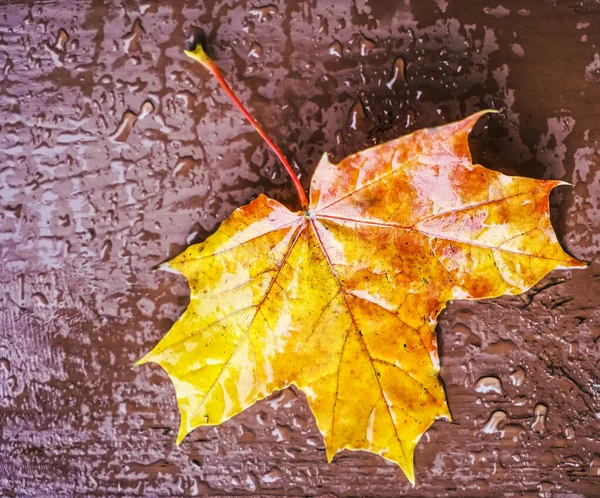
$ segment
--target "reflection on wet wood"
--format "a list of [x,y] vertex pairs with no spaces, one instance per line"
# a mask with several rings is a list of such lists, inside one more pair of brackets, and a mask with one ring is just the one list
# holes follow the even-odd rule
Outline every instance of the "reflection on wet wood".
[[[188,303],[188,289],[183,278],[149,269],[209,234],[230,211],[262,192],[293,207],[294,191],[259,137],[244,124],[207,75],[188,63],[182,51],[192,24],[211,34],[212,53],[258,120],[301,171],[305,187],[322,152],[330,151],[331,160],[418,128],[450,121],[491,105],[505,112],[474,131],[475,158],[500,171],[539,178],[557,178],[573,183],[552,197],[556,229],[565,247],[575,256],[591,261],[599,252],[600,173],[598,164],[598,48],[600,39],[593,2],[551,5],[530,0],[497,4],[453,0],[412,3],[373,1],[359,7],[341,2],[321,6],[298,2],[232,5],[220,0],[174,4],[132,1],[121,7],[102,2],[65,0],[59,3],[3,4],[0,49],[0,279],[4,289],[0,303],[0,493],[7,496],[244,494],[424,496],[501,496],[509,493],[537,496],[595,496],[600,472],[598,365],[600,318],[600,270],[595,262],[588,271],[558,272],[525,296],[451,305],[441,316],[438,332],[442,370],[454,423],[437,422],[417,451],[417,487],[413,490],[396,468],[373,454],[344,452],[327,465],[322,441],[302,394],[286,389],[220,427],[196,430],[177,448],[175,441],[178,418],[172,386],[159,368],[132,369],[131,364],[166,332]],[[352,126],[352,106],[361,102],[360,126]],[[401,56],[402,74],[392,73]]]

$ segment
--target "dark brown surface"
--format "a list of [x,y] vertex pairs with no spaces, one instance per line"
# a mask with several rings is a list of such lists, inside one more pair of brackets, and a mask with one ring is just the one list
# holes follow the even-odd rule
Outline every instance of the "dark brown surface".
[[[301,393],[286,389],[220,427],[195,430],[179,448],[174,445],[178,418],[174,392],[165,374],[155,365],[132,370],[131,364],[157,342],[187,305],[188,291],[184,278],[148,269],[210,233],[233,209],[263,192],[296,208],[292,186],[260,138],[242,119],[207,73],[181,53],[193,25],[208,35],[208,48],[239,95],[299,169],[305,186],[322,151],[331,151],[333,159],[416,128],[441,124],[490,105],[506,111],[478,126],[472,139],[476,157],[485,165],[511,173],[569,181],[552,198],[557,232],[565,247],[576,257],[597,262],[600,246],[600,5],[588,1],[437,1],[278,2],[263,8],[251,2],[115,2],[66,0],[40,3],[3,2],[0,6],[0,277],[0,492],[7,496],[162,496],[219,495],[600,496],[600,265],[596,262],[586,271],[555,272],[524,296],[450,305],[439,320],[442,373],[455,422],[437,422],[418,445],[416,464],[417,486],[413,489],[395,466],[365,452],[343,452],[327,465],[322,439]],[[386,87],[398,56],[406,62],[405,80]]]

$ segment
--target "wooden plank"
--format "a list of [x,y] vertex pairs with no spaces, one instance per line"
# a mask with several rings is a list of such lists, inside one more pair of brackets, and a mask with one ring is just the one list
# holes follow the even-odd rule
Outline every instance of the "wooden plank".
[[[581,259],[594,260],[600,248],[599,104],[600,78],[598,11],[595,3],[516,1],[497,3],[460,1],[323,3],[277,2],[267,9],[246,2],[114,2],[67,0],[60,2],[1,2],[0,16],[0,283],[0,491],[7,496],[191,496],[195,495],[452,496],[597,496],[600,488],[599,400],[600,270],[596,262],[586,271],[556,272],[524,296],[469,303],[455,302],[443,313],[438,327],[442,369],[454,423],[437,422],[417,450],[417,486],[413,489],[395,466],[372,454],[343,452],[327,465],[322,440],[302,393],[292,390],[277,393],[222,426],[195,430],[179,448],[174,444],[178,418],[172,386],[158,367],[132,368],[132,363],[156,343],[187,306],[188,290],[183,278],[149,269],[209,234],[230,211],[262,192],[294,207],[294,191],[275,159],[206,74],[181,53],[192,26],[203,28],[210,41],[208,48],[240,96],[275,141],[299,166],[305,186],[324,150],[336,158],[419,127],[437,125],[491,105],[505,111],[477,128],[472,139],[475,156],[488,167],[535,177],[558,178],[573,183],[552,196],[557,231],[566,248]],[[396,57],[405,59],[405,80],[387,87]],[[484,392],[482,384],[487,376],[501,380],[502,393]],[[352,108],[361,124],[352,128]]]

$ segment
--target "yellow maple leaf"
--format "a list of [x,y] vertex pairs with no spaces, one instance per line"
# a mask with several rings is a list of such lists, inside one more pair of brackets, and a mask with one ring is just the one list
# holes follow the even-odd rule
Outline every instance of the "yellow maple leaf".
[[[451,419],[440,378],[435,332],[436,318],[449,300],[487,298],[526,291],[553,269],[586,266],[562,251],[550,223],[548,195],[560,182],[506,176],[472,163],[466,138],[485,110],[457,122],[418,131],[352,155],[333,165],[324,154],[315,171],[310,188],[310,203],[300,194],[304,209],[296,213],[263,195],[233,212],[205,242],[196,244],[165,265],[187,277],[191,293],[190,306],[155,348],[137,363],[154,362],[166,370],[175,387],[181,418],[178,443],[195,427],[220,424],[277,390],[295,385],[305,393],[324,440],[329,461],[341,449],[368,450],[397,463],[414,484],[414,450],[421,436],[437,418]],[[222,79],[216,67],[199,48],[189,53]]]

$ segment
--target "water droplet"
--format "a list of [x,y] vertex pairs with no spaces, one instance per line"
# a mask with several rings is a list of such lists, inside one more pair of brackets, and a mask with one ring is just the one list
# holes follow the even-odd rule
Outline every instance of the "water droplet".
[[424,438],[426,443],[432,443],[437,441],[438,437],[438,432],[436,428],[432,427],[425,433]]
[[146,117],[153,112],[154,112],[155,108],[153,103],[149,100],[147,100],[142,104],[140,112],[137,117],[139,118],[137,119],[142,119]]
[[25,278],[24,274],[19,274],[17,278],[19,287],[19,297],[22,302],[25,298]]
[[350,111],[350,128],[355,130],[364,132],[368,131],[369,127],[369,123],[367,118],[365,109],[361,99],[359,97],[353,105]]
[[325,17],[321,15],[318,16],[319,22],[319,28],[318,33],[327,35],[328,33],[328,19]]
[[261,58],[263,56],[264,52],[264,51],[261,45],[256,42],[253,42],[250,46],[250,48],[248,54],[249,57],[257,58]]
[[525,370],[521,367],[517,367],[511,374],[509,378],[511,382],[514,386],[519,387],[523,384],[526,374]]
[[528,400],[527,396],[521,395],[522,396],[517,396],[513,398],[513,404],[516,406],[523,406],[528,403],[529,400]]
[[333,55],[340,58],[343,56],[343,48],[342,44],[338,41],[334,39],[334,42],[329,45],[329,54]]
[[451,331],[453,333],[462,334],[467,336],[471,334],[472,332],[471,328],[470,328],[466,325],[460,322],[457,322],[452,326]]
[[256,16],[259,22],[263,22],[268,20],[273,17],[279,13],[278,7],[272,4],[267,4],[269,5],[254,8],[249,11],[250,14]]
[[62,215],[58,215],[58,224],[63,227],[69,227],[71,224],[71,222],[69,214],[66,214]]
[[265,178],[270,179],[268,180],[274,181],[278,180],[281,176],[281,170],[278,164],[274,163],[269,162],[263,166],[260,170],[260,174]]
[[532,424],[531,428],[536,432],[540,433],[545,432],[546,428],[546,416],[548,412],[548,407],[541,403],[537,403],[534,409],[534,414],[535,418]]
[[54,46],[53,47],[56,51],[63,52],[67,51],[66,50],[66,44],[69,39],[69,35],[68,34],[65,30],[61,28],[58,31]]
[[367,38],[361,33],[360,36],[359,40],[359,44],[360,52],[361,56],[365,56],[377,48],[377,44],[373,41]]
[[[453,325],[451,331],[457,334],[461,334],[467,336],[464,342],[465,344],[474,348],[480,348],[482,343],[480,338],[477,334],[473,333],[472,329],[468,326],[461,322],[457,322],[457,323]],[[409,111],[407,115],[406,127],[407,129],[411,125],[414,118],[413,114]]]
[[475,386],[475,392],[484,394],[487,393],[491,393],[501,395],[502,393],[502,384],[499,378],[488,376],[490,377],[483,377],[478,380]]
[[14,68],[14,63],[7,55],[5,65],[3,69],[3,71],[4,75],[8,75]]
[[267,483],[268,484],[276,482],[281,480],[282,476],[282,474],[281,470],[276,467],[274,467],[270,469],[268,473],[264,475],[260,478],[263,483]]
[[101,261],[106,262],[110,260],[111,253],[112,249],[112,243],[109,239],[105,240],[101,248],[100,254],[101,256]]
[[511,340],[500,339],[496,342],[488,345],[487,351],[489,354],[506,356],[510,354],[510,353],[519,349],[519,347]]
[[66,53],[66,44],[69,39],[69,34],[62,28],[58,30],[57,36],[53,45],[49,43],[45,43],[44,47],[50,56],[54,64],[58,67],[63,67]]
[[133,127],[138,119],[142,119],[152,113],[156,109],[150,100],[146,100],[142,105],[139,114],[136,114],[128,109],[123,115],[121,121],[116,130],[111,136],[112,139],[118,142],[125,142],[127,139]]
[[565,466],[574,467],[582,467],[584,464],[583,460],[580,455],[575,454],[574,454],[567,456],[564,460],[564,464]]
[[145,33],[139,18],[135,20],[132,28],[133,29],[122,38],[124,50],[127,54],[128,53],[133,50],[140,50],[140,38]]
[[242,24],[242,30],[246,33],[254,33],[255,29],[255,23],[251,21],[245,20],[244,20]]
[[592,476],[596,476],[600,477],[600,454],[596,453],[594,453],[591,459],[589,466],[589,472]]
[[554,484],[552,482],[548,481],[543,481],[538,484],[539,497],[544,498],[551,498],[552,494],[552,489],[554,488]]
[[571,426],[567,426],[564,431],[565,437],[568,439],[573,439],[575,436],[575,431],[573,427]]
[[44,294],[37,292],[32,295],[32,296],[37,303],[43,306],[47,306],[49,302],[47,298]]
[[510,423],[505,425],[502,429],[502,436],[511,439],[516,442],[523,436],[525,435],[525,429],[519,424],[514,423]]
[[539,455],[538,460],[539,463],[546,467],[550,467],[552,468],[556,467],[558,463],[554,454],[552,450],[546,450]]
[[392,76],[390,80],[385,85],[391,90],[393,90],[396,84],[400,82],[406,82],[405,75],[405,60],[401,57],[397,57],[393,64],[392,71]]
[[174,97],[174,101],[181,103],[183,107],[189,111],[193,110],[195,105],[196,97],[191,92],[184,90],[176,93]]
[[123,115],[121,121],[116,130],[110,137],[117,142],[125,142],[127,139],[137,119],[137,115],[131,111],[127,110]]
[[482,429],[482,431],[488,434],[492,434],[498,432],[499,426],[505,422],[508,418],[506,413],[499,410],[492,413],[488,420]]
[[180,158],[176,164],[172,174],[182,176],[186,176],[192,171],[196,161],[193,157],[189,156],[185,156]]
[[568,353],[570,358],[577,358],[579,354],[579,342],[577,341],[573,341],[569,343],[569,349]]
[[34,21],[32,14],[32,10],[30,9],[28,12],[27,16],[24,19],[24,24],[27,25],[32,24]]
[[11,365],[10,364],[10,360],[7,358],[3,358],[0,358],[0,371],[5,371],[3,372],[8,373],[10,370]]

